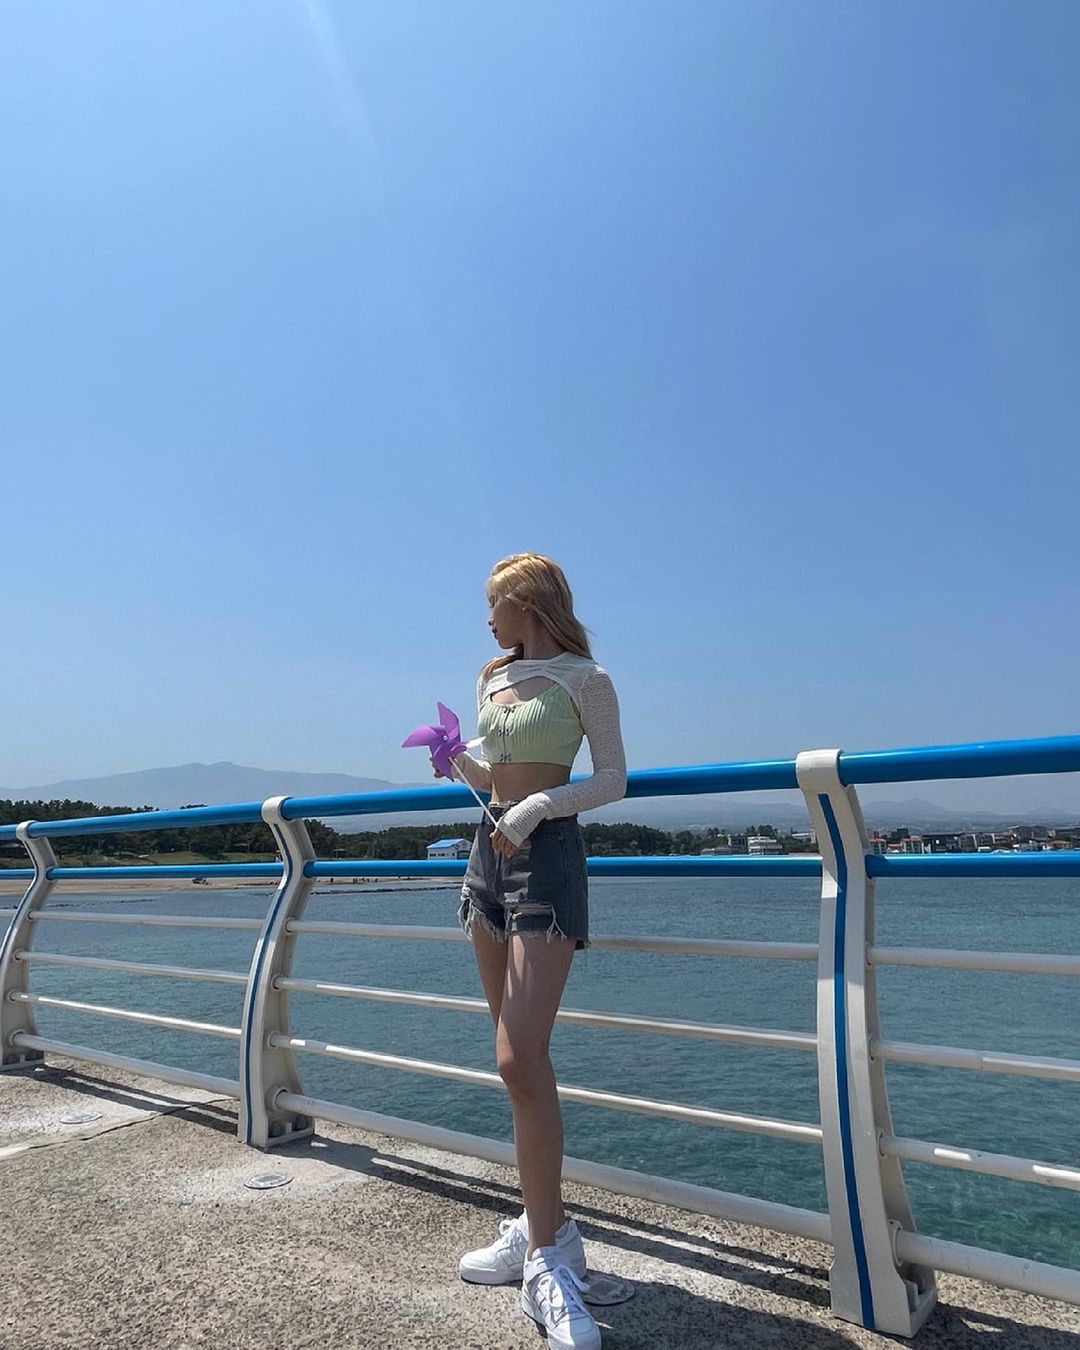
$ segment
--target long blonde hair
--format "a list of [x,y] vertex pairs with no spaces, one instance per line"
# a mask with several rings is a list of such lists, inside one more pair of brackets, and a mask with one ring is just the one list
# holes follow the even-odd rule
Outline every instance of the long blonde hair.
[[[485,588],[489,599],[508,599],[533,615],[562,648],[579,656],[592,659],[587,630],[573,614],[573,597],[562,569],[551,559],[538,553],[517,553],[495,563]],[[495,671],[523,657],[523,644],[517,644],[511,653],[494,658],[483,667],[481,678],[486,681]]]

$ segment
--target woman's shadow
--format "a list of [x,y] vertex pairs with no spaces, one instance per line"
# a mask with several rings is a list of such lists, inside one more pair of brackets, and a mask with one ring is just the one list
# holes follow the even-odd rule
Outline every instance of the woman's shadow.
[[[574,1202],[572,1210],[586,1238],[640,1257],[647,1256],[739,1286],[732,1300],[700,1294],[663,1280],[632,1280],[632,1298],[611,1306],[592,1306],[591,1310],[602,1330],[605,1346],[633,1350],[715,1350],[719,1347],[806,1347],[810,1350],[849,1350],[853,1346],[911,1345],[918,1350],[983,1350],[1004,1345],[1010,1350],[1078,1350],[1077,1333],[1020,1322],[1001,1314],[973,1310],[954,1304],[937,1307],[913,1340],[871,1332],[835,1319],[830,1311],[827,1266],[776,1255],[636,1217],[628,1221],[618,1212]],[[485,1216],[477,1225],[478,1239],[498,1220],[520,1214],[520,1192],[513,1186],[363,1145],[322,1138],[314,1141],[326,1162],[396,1183],[438,1199],[465,1203]],[[782,1298],[802,1306],[790,1312],[768,1311],[768,1304]],[[597,1269],[589,1274],[627,1281],[618,1270]]]

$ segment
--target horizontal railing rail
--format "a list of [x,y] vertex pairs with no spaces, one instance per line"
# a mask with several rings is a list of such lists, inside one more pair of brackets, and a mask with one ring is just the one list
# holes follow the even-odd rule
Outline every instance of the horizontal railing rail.
[[[816,1050],[816,1037],[811,1033],[654,1018],[559,1008],[555,1019],[561,1024],[711,1040],[718,1043],[760,1045],[781,1049]],[[275,988],[314,995],[351,998],[389,1004],[432,1008],[441,1011],[457,1011],[489,1015],[489,1008],[485,1000],[426,993],[347,985],[317,980],[277,977],[274,982]]]
[[[1080,876],[1080,849],[1035,853],[867,854],[866,873],[873,878],[890,877],[955,878],[1018,877],[1031,878]],[[588,859],[590,876],[651,877],[669,875],[726,878],[756,878],[821,877],[820,859],[813,854],[781,856],[703,856],[644,855],[628,857],[601,856]],[[274,863],[191,865],[115,865],[49,868],[50,881],[101,880],[232,879],[243,880],[280,880],[283,867]],[[356,860],[312,861],[303,870],[310,879],[463,877],[466,860]],[[29,869],[0,870],[0,878],[31,880],[35,874]]]
[[[513,1161],[510,1145],[313,1098],[302,1091],[296,1056],[310,1055],[503,1090],[499,1074],[296,1036],[289,1031],[289,995],[340,998],[474,1015],[489,1011],[481,999],[296,978],[291,973],[295,943],[306,935],[422,941],[467,941],[462,929],[305,919],[303,910],[317,880],[463,876],[465,860],[318,859],[303,823],[306,819],[469,808],[474,800],[466,787],[445,786],[134,813],[0,826],[0,841],[18,839],[34,865],[0,874],[29,883],[0,940],[0,1048],[5,1068],[31,1063],[49,1053],[163,1078],[239,1099],[241,1139],[260,1148],[309,1135],[314,1117],[363,1125],[498,1161]],[[629,774],[627,798],[790,788],[802,792],[820,848],[820,854],[597,857],[586,860],[591,877],[815,878],[821,881],[821,921],[817,943],[596,935],[594,949],[707,958],[817,961],[817,1030],[810,1032],[560,1008],[559,1023],[585,1029],[690,1038],[721,1045],[813,1052],[817,1059],[821,1122],[803,1122],[558,1084],[562,1100],[823,1147],[829,1212],[823,1214],[570,1158],[567,1177],[833,1243],[832,1303],[839,1316],[885,1332],[912,1335],[935,1302],[935,1267],[1080,1303],[1080,1272],[917,1234],[907,1199],[900,1161],[948,1167],[1069,1190],[1080,1190],[1080,1168],[899,1136],[892,1129],[883,1065],[894,1062],[1080,1083],[1080,1060],[890,1040],[880,1032],[874,973],[881,965],[1080,976],[1080,954],[881,947],[873,939],[873,889],[877,878],[1080,877],[1080,851],[959,854],[882,854],[871,851],[855,790],[858,784],[1080,771],[1080,736],[856,753],[814,750],[788,760],[674,767]],[[41,922],[229,930],[258,934],[247,973],[33,950],[33,936]],[[49,841],[98,835],[258,823],[270,825],[281,862],[84,867],[59,865]],[[264,880],[277,886],[263,919],[46,908],[54,886],[84,880],[157,880],[198,878]],[[34,966],[218,983],[244,989],[241,1025],[231,1026],[30,991],[26,981]],[[238,1042],[239,1076],[226,1079],[39,1035],[32,1016],[39,1008]]]
[[12,1001],[107,1017],[172,1030],[181,1030],[201,1034],[236,1039],[240,1037],[240,1028],[124,1009],[49,996],[14,991],[11,996]]
[[133,975],[140,975],[216,983],[227,983],[243,986],[247,986],[248,978],[243,973],[212,969],[202,969],[135,962],[118,959],[86,957],[56,953],[36,952],[18,947],[12,954],[15,962],[86,969],[103,970]]
[[[1080,772],[1080,736],[1059,737],[865,752],[837,752],[838,775],[843,786],[1067,772]],[[626,798],[689,795],[800,788],[796,758],[770,761],[742,762],[633,771],[627,777]],[[217,805],[30,823],[29,838],[55,838],[81,835],[258,823],[262,820],[263,802]],[[469,789],[458,784],[355,794],[284,798],[281,815],[286,820],[468,808],[475,802]],[[0,825],[0,842],[16,840],[16,825]],[[576,775],[569,782],[581,781],[588,775]]]

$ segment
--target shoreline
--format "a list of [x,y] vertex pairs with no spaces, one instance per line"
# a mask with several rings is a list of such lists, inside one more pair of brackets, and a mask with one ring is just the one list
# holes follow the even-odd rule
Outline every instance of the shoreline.
[[[197,886],[188,878],[128,879],[116,880],[96,879],[60,881],[54,895],[93,894],[172,891],[204,892],[214,890],[236,890],[240,889],[273,890],[278,883],[274,878],[247,880],[235,878],[208,878],[206,884]],[[446,876],[428,878],[381,876],[376,878],[351,878],[319,879],[314,889],[320,893],[357,889],[442,889],[460,885],[460,879]],[[22,896],[29,883],[25,880],[0,878],[0,896]],[[397,883],[415,883],[410,886],[402,884],[386,886],[386,882]]]

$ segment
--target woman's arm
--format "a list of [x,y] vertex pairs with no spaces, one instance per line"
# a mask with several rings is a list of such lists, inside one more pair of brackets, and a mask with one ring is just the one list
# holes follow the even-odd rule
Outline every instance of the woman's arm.
[[[465,749],[452,757],[452,763],[470,785],[478,791],[489,793],[494,789],[490,765],[487,761],[475,758]],[[481,675],[477,682],[477,702],[478,716],[483,702],[483,679]]]
[[599,666],[586,677],[581,693],[580,708],[582,726],[588,739],[594,772],[589,778],[531,794],[500,817],[499,828],[514,844],[519,845],[543,819],[575,814],[621,799],[626,791],[626,763],[621,731],[618,701],[610,676]]

